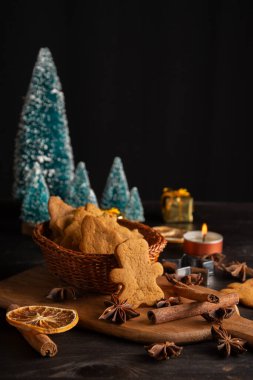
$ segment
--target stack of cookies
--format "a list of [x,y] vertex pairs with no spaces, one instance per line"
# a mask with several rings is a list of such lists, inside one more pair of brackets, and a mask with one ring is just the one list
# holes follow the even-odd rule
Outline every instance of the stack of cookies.
[[[75,208],[65,203],[59,197],[51,196],[49,202],[49,213],[51,218],[49,224],[52,234],[52,240],[60,246],[83,253],[84,267],[90,269],[84,271],[81,280],[83,281],[82,288],[94,291],[108,291],[99,282],[104,278],[99,274],[107,272],[104,266],[102,272],[97,271],[98,261],[94,267],[94,274],[92,270],[93,254],[102,258],[103,254],[114,256],[117,262],[117,267],[112,266],[105,281],[109,281],[115,289],[120,285],[120,298],[128,301],[135,309],[142,304],[152,305],[164,296],[163,292],[156,282],[157,277],[163,274],[163,266],[159,263],[151,262],[149,252],[149,245],[142,235],[137,229],[131,230],[118,224],[116,215],[104,211],[91,204],[87,204],[83,207]],[[70,283],[76,284],[76,278],[80,279],[78,272],[80,271],[80,260],[78,267],[75,267],[70,277],[70,271],[64,272],[65,268],[68,264],[68,256],[64,255],[63,259],[67,260],[65,264],[61,262],[60,267],[61,277]],[[47,256],[49,264],[54,259],[50,254]],[[54,260],[53,266],[55,274],[58,267]],[[94,290],[90,286],[90,280],[94,285]],[[56,262],[60,256],[57,254]],[[87,267],[85,267],[87,261],[89,262]]]
[[91,253],[110,254],[114,253],[116,246],[124,241],[128,239],[143,239],[143,235],[136,229],[132,230],[118,224],[116,215],[108,213],[89,203],[82,207],[74,208],[62,201],[59,197],[51,196],[49,200],[50,228],[52,232],[52,240],[58,244],[66,248],[83,252],[84,253]]

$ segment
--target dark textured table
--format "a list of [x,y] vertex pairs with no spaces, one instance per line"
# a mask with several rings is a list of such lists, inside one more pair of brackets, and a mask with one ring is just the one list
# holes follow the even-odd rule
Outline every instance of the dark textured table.
[[[0,379],[42,379],[53,378],[98,379],[102,378],[111,379],[154,379],[158,378],[183,379],[253,379],[253,350],[238,357],[232,357],[225,359],[218,357],[214,342],[206,342],[184,346],[182,357],[161,362],[153,361],[145,352],[142,345],[129,341],[125,341],[78,328],[52,337],[58,346],[59,352],[55,358],[42,358],[27,344],[19,333],[5,322],[5,311],[1,310],[0,332]],[[210,230],[221,233],[224,237],[224,253],[232,259],[244,260],[253,267],[253,204],[217,203],[196,203],[195,208],[194,223],[190,228],[199,228],[202,222],[207,222]],[[28,268],[42,263],[41,254],[30,238],[21,235],[19,226],[17,205],[9,202],[1,202],[2,215],[1,220],[1,253],[0,280]],[[159,204],[147,203],[147,223],[153,225],[162,223],[159,213]],[[229,280],[214,277],[212,285],[216,288],[222,288]],[[253,320],[253,310],[240,307],[241,315]],[[171,252],[168,245],[167,256]]]

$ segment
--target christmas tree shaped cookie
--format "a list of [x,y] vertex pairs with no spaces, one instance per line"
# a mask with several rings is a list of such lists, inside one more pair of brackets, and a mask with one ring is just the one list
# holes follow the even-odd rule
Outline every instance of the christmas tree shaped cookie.
[[157,301],[164,297],[164,293],[163,292],[156,282],[156,277],[163,275],[163,266],[159,263],[151,263],[149,257],[149,247],[147,241],[143,239],[129,239],[117,246],[115,254],[120,268],[113,269],[110,273],[111,280],[115,283],[123,285],[123,290],[120,296],[120,300],[126,300],[133,308],[137,308],[142,304],[146,304],[150,306],[154,305],[156,301]]
[[144,212],[142,204],[137,187],[133,187],[130,192],[130,196],[125,211],[125,217],[130,220],[133,221],[143,221],[145,220],[144,216]]
[[49,220],[48,208],[49,192],[41,169],[39,164],[36,162],[29,177],[29,182],[27,185],[26,193],[22,203],[21,216],[22,221],[31,225],[33,225]]
[[23,107],[15,146],[14,169],[14,197],[22,200],[26,192],[26,184],[27,176],[37,161],[40,165],[51,195],[58,195],[64,198],[67,194],[69,183],[73,176],[73,158],[64,103],[64,96],[53,59],[48,48],[41,48],[32,75],[30,84]]
[[124,212],[129,199],[129,190],[127,180],[124,171],[122,162],[119,157],[115,157],[107,180],[105,188],[102,195],[101,204],[101,208],[105,209],[109,209],[114,207],[118,208],[122,212]]
[[96,205],[97,205],[97,200],[96,196],[94,192],[91,188],[87,170],[84,162],[79,162],[76,169],[74,178],[71,184],[70,188],[69,195],[67,198],[68,203],[73,206],[76,207],[82,206],[86,204],[87,203],[92,203]]

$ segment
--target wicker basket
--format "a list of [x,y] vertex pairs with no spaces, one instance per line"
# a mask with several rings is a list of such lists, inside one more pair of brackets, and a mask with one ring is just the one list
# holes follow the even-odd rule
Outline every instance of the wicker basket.
[[[114,254],[94,254],[84,253],[67,249],[57,244],[50,239],[51,232],[47,221],[36,226],[33,233],[34,240],[40,247],[47,265],[49,271],[59,278],[67,283],[84,291],[94,292],[108,294],[112,293],[117,289],[117,285],[111,282],[109,278],[110,271],[114,268],[118,266]],[[158,232],[143,224],[122,219],[118,222],[131,230],[137,228],[139,231],[149,243],[149,251],[151,262],[157,262],[160,253],[164,248],[167,242]]]

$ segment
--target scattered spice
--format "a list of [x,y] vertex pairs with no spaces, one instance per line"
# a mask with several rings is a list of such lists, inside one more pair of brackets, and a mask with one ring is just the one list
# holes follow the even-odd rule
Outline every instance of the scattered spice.
[[228,357],[232,354],[237,355],[243,353],[247,351],[243,346],[247,343],[245,340],[238,338],[232,338],[230,334],[220,325],[213,325],[211,329],[211,331],[213,338],[217,343],[217,346],[218,350],[223,356]]
[[246,262],[233,261],[227,264],[222,263],[221,265],[221,269],[231,274],[232,276],[240,278],[242,282],[245,282],[247,277],[247,275],[251,277],[253,277],[253,269],[248,267],[246,263]]
[[147,314],[148,318],[152,323],[157,324],[163,323],[179,319],[192,317],[203,314],[208,312],[209,314],[213,310],[221,308],[228,308],[233,306],[239,302],[239,297],[237,293],[230,293],[221,295],[218,304],[214,303],[206,302],[197,302],[185,303],[171,307],[166,307],[150,310],[149,310]]
[[162,300],[157,301],[155,305],[157,307],[155,308],[160,308],[172,306],[180,304],[180,302],[179,297],[170,297],[166,299],[164,298],[160,299]]
[[68,299],[72,299],[75,300],[79,295],[79,293],[76,288],[69,286],[65,286],[67,287],[60,287],[51,289],[46,298],[56,301],[63,301]]
[[179,278],[176,274],[171,274],[165,273],[165,275],[168,281],[174,285],[200,285],[203,281],[203,277],[201,273],[193,273],[185,276],[180,279]]
[[166,342],[162,343],[154,343],[148,346],[144,346],[145,349],[149,355],[150,356],[157,360],[164,360],[168,359],[172,357],[178,357],[181,355],[183,348],[178,346],[173,342]]
[[99,319],[108,320],[114,323],[121,324],[125,323],[128,320],[132,318],[139,317],[137,316],[141,315],[131,308],[131,305],[127,303],[127,300],[121,301],[120,300],[116,294],[112,294],[111,297],[111,301],[105,301],[104,303],[107,307],[104,311],[100,316]]
[[187,285],[183,282],[179,281],[172,275],[165,274],[166,277],[168,281],[174,285],[174,290],[176,294],[178,296],[197,301],[202,302],[219,303],[219,297],[214,294],[210,293],[206,293],[201,290],[200,290],[193,285]]
[[234,314],[235,310],[234,308],[220,308],[218,309],[208,313],[203,313],[202,316],[205,319],[209,322],[219,324],[221,324],[224,319],[228,319],[229,318]]

